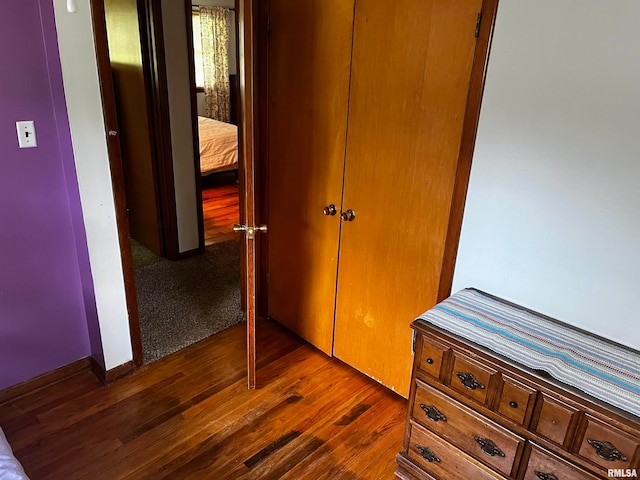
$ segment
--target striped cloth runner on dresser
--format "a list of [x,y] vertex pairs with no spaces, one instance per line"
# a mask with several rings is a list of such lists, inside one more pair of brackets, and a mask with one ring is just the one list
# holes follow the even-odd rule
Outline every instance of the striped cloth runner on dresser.
[[599,338],[560,322],[551,320],[524,309],[503,302],[496,298],[474,289],[465,289],[453,295],[419,317],[423,320],[482,346],[533,369],[545,370],[556,379],[640,417],[640,353],[624,346]]

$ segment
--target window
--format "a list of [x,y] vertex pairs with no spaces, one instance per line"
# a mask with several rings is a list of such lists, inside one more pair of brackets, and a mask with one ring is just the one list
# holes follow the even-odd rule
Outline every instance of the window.
[[198,11],[192,11],[193,37],[194,62],[195,70],[195,75],[196,87],[200,88],[204,88],[204,73],[202,57],[202,47],[200,27],[200,16]]

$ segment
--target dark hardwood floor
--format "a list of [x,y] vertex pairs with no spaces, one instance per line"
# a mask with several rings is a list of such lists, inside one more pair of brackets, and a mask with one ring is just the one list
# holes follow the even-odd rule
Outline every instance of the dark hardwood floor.
[[233,172],[210,175],[202,178],[202,186],[205,238],[205,245],[227,241],[238,237],[237,233],[233,232],[232,228],[235,223],[239,223],[239,190],[236,181],[236,174]]
[[246,389],[244,324],[238,325],[172,355],[108,386],[101,386],[91,373],[83,371],[61,381],[0,405],[0,422],[17,456],[32,479],[277,479],[392,479],[395,468],[395,455],[401,448],[406,408],[405,400],[339,361],[328,357],[271,321],[259,321],[258,326],[258,388],[252,392]]

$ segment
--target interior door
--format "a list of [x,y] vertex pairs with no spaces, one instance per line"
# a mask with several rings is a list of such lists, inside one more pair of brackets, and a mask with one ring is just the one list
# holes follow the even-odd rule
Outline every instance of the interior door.
[[140,17],[140,4],[134,0],[104,0],[104,8],[109,52],[117,109],[127,207],[131,236],[158,255],[165,255],[160,226],[161,213],[156,170],[153,133],[151,129],[150,106],[148,102],[146,73],[142,51],[142,40],[139,21]]
[[103,111],[110,170],[114,193],[114,200],[119,241],[120,246],[126,298],[134,363],[138,367],[142,366],[144,358],[140,329],[132,254],[130,246],[130,234],[125,191],[125,181],[122,160],[120,138],[121,134],[118,123],[117,109],[107,37],[107,27],[105,15],[105,2],[101,0],[91,0],[90,4],[96,50],[97,70],[99,81]]
[[246,310],[247,378],[249,390],[256,387],[256,354],[255,331],[256,309],[256,244],[257,234],[266,230],[266,227],[256,228],[255,201],[255,109],[256,103],[254,98],[255,76],[254,60],[255,42],[255,11],[254,0],[236,0],[236,10],[238,21],[239,82],[240,112],[239,133],[240,201],[242,225],[233,228],[244,232],[244,243],[241,257],[243,276],[242,285]]
[[328,354],[332,354],[335,288],[337,269],[341,203],[353,25],[354,0],[269,0],[268,89],[268,201],[269,223],[268,270],[268,315]]
[[352,221],[343,221],[336,312],[334,355],[404,396],[408,394],[412,359],[410,321],[437,302],[438,291],[476,41],[475,31],[483,0],[357,0],[343,209],[356,212]]

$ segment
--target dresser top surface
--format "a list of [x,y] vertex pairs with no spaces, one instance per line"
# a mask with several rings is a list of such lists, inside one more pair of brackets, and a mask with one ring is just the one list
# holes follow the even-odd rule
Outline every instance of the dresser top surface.
[[474,289],[465,289],[453,295],[420,316],[416,322],[424,321],[495,352],[532,369],[545,371],[558,380],[581,390],[586,393],[640,417],[640,352],[636,351],[509,303]]

